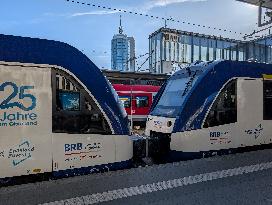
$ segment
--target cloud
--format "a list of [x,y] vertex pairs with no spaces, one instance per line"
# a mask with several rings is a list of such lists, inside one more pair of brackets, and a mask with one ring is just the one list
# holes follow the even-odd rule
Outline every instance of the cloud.
[[119,13],[119,11],[113,11],[100,10],[96,11],[86,12],[81,12],[75,13],[69,16],[72,17],[76,17],[90,15],[107,15],[112,14]]
[[162,7],[167,6],[173,4],[183,3],[188,2],[203,2],[208,0],[151,0],[146,4],[145,5],[145,10],[148,11],[154,8],[158,7]]
[[96,10],[94,11],[85,12],[69,13],[52,13],[48,12],[43,14],[43,16],[52,17],[64,17],[69,18],[85,16],[90,15],[108,15],[118,13],[120,13],[120,11],[101,10]]
[[170,4],[180,3],[189,2],[196,2],[207,1],[205,0],[152,0],[152,1],[154,4],[154,6],[166,6]]
[[68,13],[57,13],[47,12],[42,14],[44,15],[42,16],[53,17],[65,17],[69,15]]

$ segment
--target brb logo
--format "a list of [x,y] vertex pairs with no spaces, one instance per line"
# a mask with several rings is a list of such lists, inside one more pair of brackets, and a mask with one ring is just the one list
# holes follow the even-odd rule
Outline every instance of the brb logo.
[[218,144],[216,143],[222,144],[226,144],[231,143],[230,135],[228,131],[222,131],[224,132],[217,131],[213,131],[215,132],[210,132],[210,136],[211,144]]
[[65,147],[65,152],[77,151],[81,151],[83,148],[83,144],[81,143],[78,143],[74,144],[65,144],[64,149]]
[[221,132],[210,132],[210,138],[219,138],[221,136]]
[[64,144],[64,149],[65,161],[67,162],[80,161],[84,160],[100,158],[102,157],[102,152],[101,154],[102,148],[101,142],[93,142],[91,143],[86,144],[84,143],[78,143]]

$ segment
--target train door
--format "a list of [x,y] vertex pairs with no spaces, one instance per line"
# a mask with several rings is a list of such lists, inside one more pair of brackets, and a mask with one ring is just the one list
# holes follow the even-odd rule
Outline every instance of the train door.
[[225,84],[225,85],[220,91],[208,112],[204,123],[203,128],[209,128],[202,131],[205,132],[209,132],[205,135],[209,138],[207,140],[208,144],[207,146],[211,150],[217,150],[229,148],[233,148],[235,145],[236,138],[239,137],[239,133],[237,133],[238,122],[237,115],[237,79],[232,79]]
[[239,129],[237,135],[239,135],[239,138],[237,138],[237,147],[249,146],[258,145],[265,140],[264,137],[264,129],[268,129],[270,127],[264,127],[263,118],[263,79],[259,79],[249,78],[245,79],[242,78],[238,80],[238,115]]
[[263,88],[263,118],[264,134],[266,139],[266,143],[271,143],[272,141],[272,101],[272,75],[264,75]]
[[2,63],[0,66],[0,164],[1,168],[0,173],[0,178],[18,176],[41,173],[50,172],[52,171],[51,139],[51,133],[52,121],[51,114],[52,106],[51,101],[52,97],[51,92],[51,69],[45,66],[39,66],[15,63]]
[[108,123],[95,100],[81,84],[72,76],[63,71],[57,69],[52,73],[53,91],[53,118],[52,116],[53,124],[53,170],[56,171],[71,169],[91,167],[97,165],[103,165],[115,162],[116,158],[116,150],[115,139]]

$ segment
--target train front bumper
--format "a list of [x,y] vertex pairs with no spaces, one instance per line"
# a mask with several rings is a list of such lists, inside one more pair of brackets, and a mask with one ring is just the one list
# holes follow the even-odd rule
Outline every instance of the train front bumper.
[[150,134],[150,136],[148,142],[148,156],[156,160],[163,160],[167,158],[170,152],[170,151],[171,133],[163,133],[151,131]]
[[144,158],[150,158],[154,160],[156,162],[162,162],[167,161],[168,156],[170,152],[170,145],[171,137],[170,139],[171,134],[169,132],[168,134],[162,133],[158,133],[151,131],[151,135],[147,137],[148,136],[132,136],[133,140],[133,156],[134,162],[138,162],[142,160]]

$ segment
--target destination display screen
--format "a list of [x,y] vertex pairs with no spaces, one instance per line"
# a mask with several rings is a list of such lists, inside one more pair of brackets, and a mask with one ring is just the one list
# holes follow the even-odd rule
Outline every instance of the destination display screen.
[[59,99],[60,105],[62,110],[73,111],[79,111],[80,109],[80,94],[79,92],[61,91],[59,93]]

